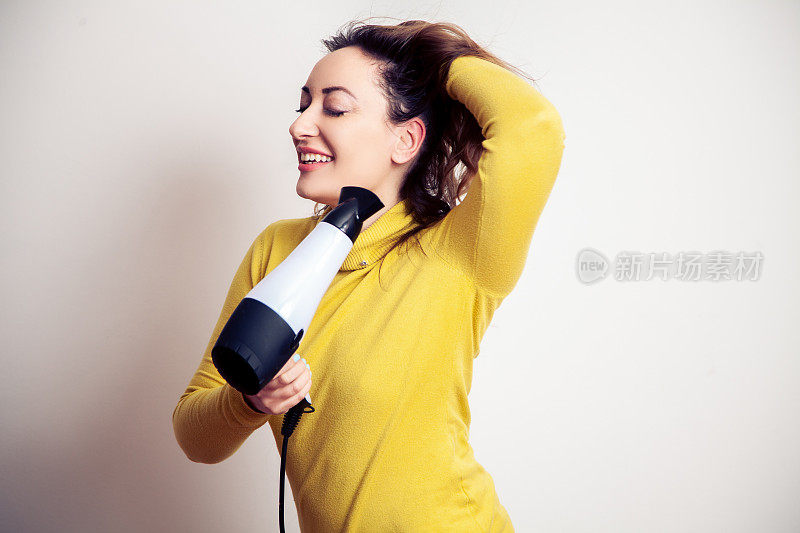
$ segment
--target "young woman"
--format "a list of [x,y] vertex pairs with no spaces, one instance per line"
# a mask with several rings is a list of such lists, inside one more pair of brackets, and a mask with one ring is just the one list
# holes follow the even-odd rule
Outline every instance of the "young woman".
[[[559,170],[565,137],[559,113],[535,88],[511,71],[508,65],[480,47],[456,24],[407,21],[394,26],[352,24],[325,43],[329,51],[314,67],[300,93],[300,115],[289,129],[302,167],[296,189],[299,196],[318,202],[312,217],[274,221],[255,238],[236,274],[202,361],[172,413],[176,438],[189,459],[215,464],[231,456],[255,430],[268,422],[280,451],[282,415],[310,392],[312,367],[316,378],[311,396],[316,412],[304,415],[292,436],[286,469],[303,532],[357,531],[513,531],[512,523],[496,492],[492,477],[475,459],[469,441],[470,412],[468,401],[474,357],[495,310],[514,287],[524,267],[533,232]],[[244,396],[221,379],[211,360],[211,348],[239,301],[295,248],[337,202],[344,185],[357,185],[374,191],[386,206],[369,218],[319,306],[299,348],[303,361],[290,360],[273,380],[255,396]],[[306,167],[307,152],[329,156]]]

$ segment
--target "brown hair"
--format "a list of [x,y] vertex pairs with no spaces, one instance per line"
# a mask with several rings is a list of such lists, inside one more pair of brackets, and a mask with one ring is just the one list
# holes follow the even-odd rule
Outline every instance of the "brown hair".
[[[523,72],[493,55],[468,36],[465,30],[453,23],[407,20],[395,25],[363,24],[368,19],[350,21],[332,37],[321,41],[330,52],[349,46],[357,46],[368,56],[380,62],[380,87],[388,102],[388,120],[395,125],[419,116],[427,127],[425,137],[414,162],[409,168],[399,192],[401,200],[408,199],[414,220],[418,225],[402,235],[389,251],[414,236],[420,231],[439,222],[464,194],[477,171],[478,161],[483,151],[482,143],[484,139],[480,125],[465,106],[448,95],[445,86],[451,62],[461,55],[479,56],[536,82]],[[317,202],[313,214],[320,219],[334,207]],[[456,173],[459,163],[463,164],[464,171]]]

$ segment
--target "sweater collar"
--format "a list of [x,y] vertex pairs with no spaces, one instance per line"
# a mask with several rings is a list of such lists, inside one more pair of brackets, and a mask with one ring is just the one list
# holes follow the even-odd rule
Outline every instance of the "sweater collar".
[[408,198],[399,202],[386,211],[370,225],[358,235],[348,255],[339,270],[350,271],[365,268],[383,258],[391,247],[406,231],[410,230],[415,223]]

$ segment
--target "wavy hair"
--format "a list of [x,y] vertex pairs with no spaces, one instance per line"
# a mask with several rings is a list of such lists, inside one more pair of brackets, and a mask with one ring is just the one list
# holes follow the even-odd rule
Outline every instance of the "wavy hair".
[[[412,20],[403,21],[396,25],[365,24],[369,18],[347,22],[333,37],[321,40],[329,53],[351,45],[359,47],[363,53],[379,63],[379,87],[387,101],[387,120],[396,125],[419,116],[426,126],[426,134],[414,161],[405,175],[399,194],[401,200],[408,199],[416,226],[400,236],[387,253],[424,229],[438,223],[461,200],[477,170],[478,162],[483,150],[482,143],[484,139],[480,125],[464,104],[450,97],[445,88],[450,65],[455,58],[464,55],[478,56],[536,82],[519,69],[498,58],[470,38],[465,30],[453,23]],[[320,219],[334,207],[317,202],[313,214]]]

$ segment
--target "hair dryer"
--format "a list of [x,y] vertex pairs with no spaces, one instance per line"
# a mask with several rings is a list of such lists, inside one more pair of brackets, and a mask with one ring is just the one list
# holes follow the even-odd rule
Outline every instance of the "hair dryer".
[[[364,187],[346,186],[341,189],[339,202],[287,257],[256,285],[240,302],[222,330],[212,351],[212,360],[222,377],[234,388],[249,395],[255,395],[273,378],[298,348],[300,341],[308,327],[321,300],[351,249],[366,219],[385,206],[376,195]],[[303,402],[311,403],[308,394]]]
[[[385,206],[376,195],[367,189],[355,186],[345,186],[340,190],[339,204],[324,217],[290,254],[256,285],[239,303],[223,328],[212,350],[212,360],[221,375],[232,387],[245,394],[255,395],[275,376],[297,349],[304,333],[307,329],[323,296],[352,248],[365,220]],[[280,532],[284,533],[284,518],[283,507],[285,468],[288,440],[304,412],[314,412],[309,394],[290,409],[284,418],[281,432],[284,437],[281,454],[279,515]]]

